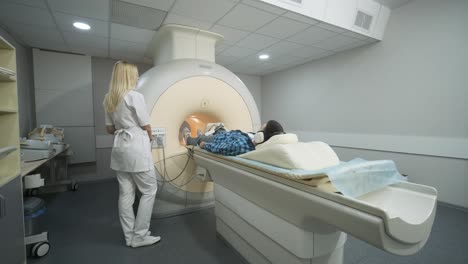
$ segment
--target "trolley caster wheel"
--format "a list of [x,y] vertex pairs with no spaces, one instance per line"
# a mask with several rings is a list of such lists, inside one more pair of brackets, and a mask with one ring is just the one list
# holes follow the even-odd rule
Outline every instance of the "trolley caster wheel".
[[80,188],[79,187],[78,183],[72,183],[71,186],[71,190],[75,192],[76,191]]
[[50,249],[50,245],[49,242],[39,242],[41,243],[34,244],[31,250],[32,256],[35,257],[39,258],[44,256],[47,255]]
[[33,196],[37,196],[39,194],[39,190],[36,188],[34,188],[30,190],[30,195]]
[[39,194],[39,190],[36,188],[32,188],[34,189],[30,189],[26,190],[26,195],[29,196],[37,196]]

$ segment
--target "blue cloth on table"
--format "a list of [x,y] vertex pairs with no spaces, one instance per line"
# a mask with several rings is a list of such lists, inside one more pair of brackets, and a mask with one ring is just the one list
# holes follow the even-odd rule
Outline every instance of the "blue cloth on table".
[[224,132],[216,134],[212,142],[208,143],[205,143],[204,149],[210,152],[227,156],[234,156],[238,155],[243,154],[250,151],[255,150],[255,147],[249,136],[239,130],[234,130],[232,131]]
[[336,189],[337,189],[344,195],[350,197],[357,197],[395,183],[402,181],[408,180],[400,174],[394,162],[390,160],[386,160],[368,161],[363,159],[357,158],[347,162],[342,162],[338,165],[318,170],[287,169],[278,167],[255,161],[237,157],[230,157],[230,159],[255,167],[285,176],[294,179],[308,179],[327,175]]

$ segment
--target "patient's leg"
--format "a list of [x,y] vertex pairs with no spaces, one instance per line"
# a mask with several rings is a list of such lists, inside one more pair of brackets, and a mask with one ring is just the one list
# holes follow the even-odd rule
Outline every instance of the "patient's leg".
[[216,135],[204,136],[206,135],[201,135],[197,137],[193,137],[189,136],[186,138],[186,145],[190,145],[194,146],[198,145],[201,141],[207,142],[208,143],[213,141],[215,136]]

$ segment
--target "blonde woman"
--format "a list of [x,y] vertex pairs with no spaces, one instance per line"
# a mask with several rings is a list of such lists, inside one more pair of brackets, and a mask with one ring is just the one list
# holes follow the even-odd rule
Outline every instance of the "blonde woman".
[[[127,246],[136,247],[151,245],[160,241],[160,237],[150,236],[149,228],[155,196],[157,191],[157,182],[151,152],[151,131],[150,120],[143,95],[134,91],[139,77],[136,66],[124,61],[118,61],[114,66],[108,92],[105,97],[104,102],[107,132],[115,135],[111,156],[111,168],[116,171],[119,187],[119,199],[118,203],[120,220]],[[133,211],[133,205],[135,198],[135,187],[142,193],[136,218]]]

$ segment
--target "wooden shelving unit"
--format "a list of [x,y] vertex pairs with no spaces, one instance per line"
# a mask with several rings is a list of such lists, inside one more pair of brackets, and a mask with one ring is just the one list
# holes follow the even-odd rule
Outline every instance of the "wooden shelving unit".
[[13,71],[9,70],[5,68],[0,67],[0,82],[15,82],[16,80],[16,73]]
[[0,187],[4,185],[20,175],[20,158],[19,135],[18,106],[16,75],[16,50],[10,43],[0,36],[0,132],[0,149],[3,153],[0,157]]

